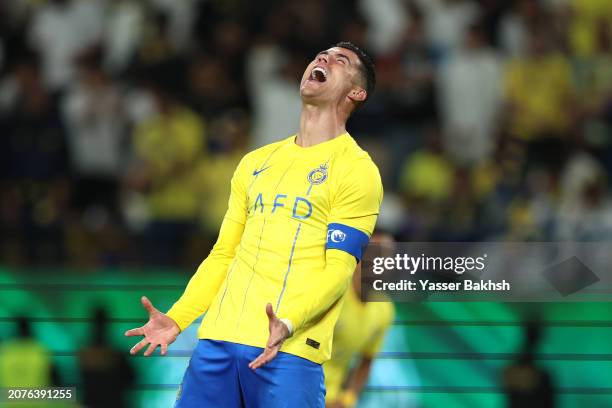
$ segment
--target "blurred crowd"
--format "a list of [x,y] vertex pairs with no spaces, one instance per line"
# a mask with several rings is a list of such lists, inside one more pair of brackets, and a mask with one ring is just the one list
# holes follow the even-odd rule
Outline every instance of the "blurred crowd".
[[[75,387],[73,400],[80,403],[68,403],[56,402],[52,404],[59,408],[74,408],[78,407],[95,408],[104,408],[111,407],[122,408],[132,406],[128,401],[128,393],[134,386],[136,374],[127,354],[123,351],[116,348],[109,339],[109,325],[112,321],[104,308],[100,307],[93,310],[87,342],[83,342],[78,349],[68,355],[75,358],[78,375],[78,384],[68,384],[64,379],[65,374],[57,363],[57,352],[50,350],[37,331],[35,322],[25,317],[15,317],[16,328],[14,336],[0,342],[0,387],[18,389],[24,388]],[[4,402],[4,407],[43,408],[48,407],[51,403],[34,401],[26,402],[21,401],[12,403]]]
[[[58,352],[49,349],[36,327],[36,322],[24,317],[14,317],[14,334],[0,342],[0,387],[9,388],[76,387],[76,403],[52,404],[61,408],[105,408],[112,407],[119,408],[136,406],[138,389],[155,391],[155,384],[143,384],[143,369],[136,369],[137,364],[120,348],[113,343],[110,326],[117,320],[109,316],[103,307],[96,307],[90,313],[88,333],[75,352]],[[550,408],[557,406],[555,392],[555,378],[548,368],[540,363],[537,358],[543,330],[539,321],[524,321],[521,328],[523,338],[514,354],[514,358],[501,367],[496,376],[508,408],[523,408],[527,407]],[[61,367],[57,359],[57,354],[73,357],[76,361],[76,378],[69,383],[66,379],[66,366]],[[46,408],[50,403],[40,402],[18,402],[2,405],[17,408]],[[339,361],[331,360],[325,363],[326,375],[337,374],[338,364],[343,364],[344,357],[337,357]],[[370,373],[371,358],[360,354],[358,359],[365,358],[367,366],[361,386],[365,385]],[[425,406],[418,403],[413,404],[396,402],[392,405],[387,406]],[[337,403],[327,407],[347,407],[352,405]],[[142,406],[153,406],[154,397]],[[168,388],[170,394],[176,391],[172,388]],[[419,395],[415,393],[414,398],[418,401]],[[345,315],[349,320],[354,315]],[[389,304],[373,302],[378,305]],[[176,399],[172,395],[170,401]]]
[[599,240],[612,237],[612,207],[610,199],[612,160],[612,3],[608,0],[282,0],[274,1],[216,0],[2,0],[0,11],[0,262],[9,265],[55,264],[81,267],[150,265],[192,267],[206,255],[216,236],[229,194],[229,180],[241,156],[249,150],[296,133],[300,108],[298,82],[305,66],[316,53],[343,39],[365,47],[377,61],[378,89],[369,101],[349,122],[349,130],[380,166],[386,193],[379,224],[402,240],[439,241],[507,239],[516,240]]

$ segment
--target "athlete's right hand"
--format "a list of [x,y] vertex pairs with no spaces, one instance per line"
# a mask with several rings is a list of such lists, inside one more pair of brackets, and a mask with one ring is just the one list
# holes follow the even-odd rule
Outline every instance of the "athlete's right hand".
[[143,355],[149,357],[159,345],[161,348],[161,355],[166,355],[169,345],[175,341],[180,332],[178,325],[171,318],[164,314],[154,307],[147,297],[143,296],[141,300],[143,306],[147,311],[149,315],[149,321],[143,326],[126,331],[124,336],[143,336],[145,337],[130,350],[130,354],[135,355],[148,344],[149,346]]

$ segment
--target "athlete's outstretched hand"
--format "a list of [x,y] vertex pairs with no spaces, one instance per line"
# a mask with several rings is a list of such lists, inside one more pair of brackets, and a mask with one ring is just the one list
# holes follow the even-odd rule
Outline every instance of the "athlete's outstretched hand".
[[256,369],[266,364],[276,357],[284,341],[289,335],[289,331],[286,325],[276,316],[270,303],[266,304],[266,312],[269,322],[269,333],[270,333],[266,347],[262,353],[248,365],[252,369]]
[[178,325],[169,317],[162,313],[154,307],[147,297],[143,296],[141,300],[143,306],[147,311],[149,315],[149,320],[144,326],[132,329],[125,332],[125,336],[144,336],[144,338],[133,347],[130,351],[132,355],[136,354],[147,345],[149,345],[143,356],[150,356],[159,345],[161,348],[161,355],[166,355],[169,344],[175,341],[180,332]]

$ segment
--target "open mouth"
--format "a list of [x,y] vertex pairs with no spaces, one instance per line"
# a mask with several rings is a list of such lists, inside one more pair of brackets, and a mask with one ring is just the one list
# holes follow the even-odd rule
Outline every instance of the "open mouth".
[[325,82],[327,79],[327,71],[323,68],[318,66],[313,69],[309,78],[311,80],[313,80],[319,82]]

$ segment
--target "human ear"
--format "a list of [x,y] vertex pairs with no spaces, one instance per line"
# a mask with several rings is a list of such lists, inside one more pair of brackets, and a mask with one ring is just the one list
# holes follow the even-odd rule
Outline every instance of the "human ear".
[[349,99],[355,102],[361,102],[365,100],[367,96],[367,92],[362,88],[354,88],[349,92],[348,97]]

